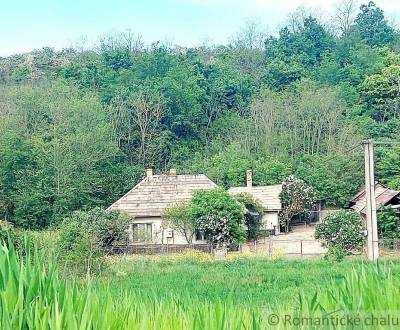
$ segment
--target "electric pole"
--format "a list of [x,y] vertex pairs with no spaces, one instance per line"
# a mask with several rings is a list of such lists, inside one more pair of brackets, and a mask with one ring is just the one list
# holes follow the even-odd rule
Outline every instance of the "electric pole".
[[379,256],[378,238],[377,227],[377,212],[375,190],[374,162],[374,154],[373,141],[371,140],[363,141],[365,161],[365,186],[366,208],[367,234],[367,249],[368,259],[372,261],[376,261]]

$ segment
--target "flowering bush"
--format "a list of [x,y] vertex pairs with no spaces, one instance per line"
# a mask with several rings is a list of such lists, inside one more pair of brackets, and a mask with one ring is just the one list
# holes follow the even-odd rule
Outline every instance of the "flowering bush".
[[210,214],[208,215],[204,215],[197,219],[197,228],[202,231],[203,231],[208,241],[219,246],[225,245],[233,242],[233,238],[230,234],[229,223],[229,219],[226,217],[221,217],[215,214]]
[[[225,242],[230,241],[237,243],[243,242],[246,239],[244,227],[244,212],[239,202],[222,189],[214,189],[206,191],[197,191],[194,195],[191,202],[191,213],[196,225],[196,229],[201,231],[205,230],[205,234],[210,233],[210,241],[217,243],[221,241],[221,240]],[[217,238],[221,234],[222,238]],[[228,234],[226,234],[226,230],[228,230]]]
[[364,245],[365,240],[364,236],[362,220],[359,214],[353,211],[342,210],[330,214],[324,218],[322,223],[316,225],[315,238],[324,240],[324,245],[328,247],[328,249],[342,249],[348,253],[354,251],[360,251]]
[[315,193],[313,187],[306,184],[303,180],[299,179],[292,175],[285,180],[282,185],[282,190],[279,196],[282,204],[282,210],[280,214],[280,222],[285,228],[288,232],[292,218],[296,215],[303,213],[311,208],[312,205],[315,201]]

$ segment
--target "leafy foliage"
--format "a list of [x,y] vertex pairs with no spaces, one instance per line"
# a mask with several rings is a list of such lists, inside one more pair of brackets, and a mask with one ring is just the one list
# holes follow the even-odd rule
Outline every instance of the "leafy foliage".
[[103,264],[102,256],[107,252],[106,248],[116,242],[127,240],[127,232],[130,221],[130,217],[122,212],[113,210],[111,211],[105,211],[99,208],[95,208],[88,211],[76,211],[69,217],[65,219],[60,229],[58,244],[58,249],[62,260],[66,262],[71,271],[83,272],[96,272],[100,270]]
[[[277,184],[292,173],[315,187],[316,195],[328,206],[345,206],[352,195],[362,184],[359,153],[346,151],[356,143],[366,138],[399,140],[399,31],[392,27],[382,9],[371,1],[353,12],[351,1],[349,11],[338,12],[339,20],[324,22],[303,9],[295,11],[277,36],[268,36],[258,24],[249,22],[236,34],[228,46],[182,48],[168,46],[158,42],[146,46],[140,36],[130,31],[102,36],[95,47],[86,50],[72,48],[56,51],[48,47],[25,54],[0,58],[0,218],[26,229],[44,229],[58,225],[63,218],[75,210],[108,206],[141,179],[144,168],[151,166],[160,173],[172,167],[191,173],[205,173],[223,188],[245,184],[245,170],[253,168],[255,185]],[[400,187],[399,167],[394,150],[378,154],[378,179],[394,188]]]
[[205,237],[210,243],[215,244],[217,248],[234,242],[235,238],[231,235],[230,230],[230,226],[228,217],[222,217],[216,214],[209,214],[207,215],[203,215],[196,219],[196,228],[204,233]]
[[191,203],[184,203],[167,209],[163,214],[163,218],[167,226],[168,226],[179,233],[184,236],[188,244],[191,244],[196,230],[196,223],[191,213]]
[[351,252],[359,252],[363,247],[365,243],[364,228],[360,215],[354,211],[340,210],[340,211],[329,214],[323,219],[321,223],[316,225],[315,237],[322,240],[329,250],[333,248],[339,253],[342,249],[348,254]]
[[[222,242],[231,241],[238,243],[245,241],[245,234],[243,226],[244,217],[242,209],[239,203],[225,191],[221,189],[213,189],[206,191],[197,191],[192,198],[192,213],[196,223],[197,228],[204,228],[211,233],[210,239]],[[212,226],[208,228],[207,221],[212,221]],[[218,232],[222,235],[220,239]]]
[[385,207],[380,207],[377,217],[378,233],[380,238],[387,238],[391,239],[396,238],[400,238],[400,218],[390,206]]
[[362,5],[360,8],[360,12],[357,17],[355,21],[355,28],[357,32],[360,36],[368,45],[373,46],[381,46],[391,44],[395,41],[395,32],[392,27],[389,26],[387,21],[384,16],[383,10],[376,6],[373,1],[369,1],[368,5]]
[[290,223],[294,216],[305,212],[310,209],[312,205],[315,201],[315,193],[313,187],[308,185],[302,180],[297,178],[292,175],[287,178],[282,184],[282,190],[279,196],[281,201],[282,206],[282,210],[279,216],[281,224],[288,231],[290,227]]
[[244,222],[247,228],[247,241],[255,240],[259,238],[261,234],[262,222],[262,218],[264,211],[264,209],[260,203],[252,197],[252,195],[245,193],[241,193],[234,196],[237,201],[241,204],[246,211],[244,216],[245,220]]

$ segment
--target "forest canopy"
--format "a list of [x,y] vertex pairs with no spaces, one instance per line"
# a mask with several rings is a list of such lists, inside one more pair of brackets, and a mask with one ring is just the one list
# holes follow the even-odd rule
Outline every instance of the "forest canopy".
[[[57,51],[46,47],[29,53],[0,58],[0,218],[24,228],[39,229],[58,224],[64,216],[75,210],[109,205],[140,180],[146,167],[153,167],[159,174],[172,167],[183,173],[205,173],[222,187],[245,184],[245,169],[253,168],[255,184],[276,184],[292,173],[315,187],[316,197],[329,206],[345,206],[362,183],[362,157],[360,149],[348,151],[363,139],[399,140],[400,118],[400,33],[389,23],[384,12],[372,1],[356,9],[351,1],[344,1],[331,22],[322,21],[304,10],[295,12],[277,35],[269,35],[258,25],[250,21],[234,36],[229,44],[188,48],[168,45],[159,41],[145,46],[140,36],[130,31],[103,36],[95,47],[85,50],[70,48]],[[379,180],[395,189],[400,189],[400,163],[398,149],[377,149],[377,172]]]

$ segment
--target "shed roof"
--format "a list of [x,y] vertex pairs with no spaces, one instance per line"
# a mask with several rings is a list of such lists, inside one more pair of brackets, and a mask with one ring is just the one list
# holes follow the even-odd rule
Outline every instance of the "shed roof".
[[[400,195],[399,191],[392,190],[388,188],[377,182],[375,184],[375,192],[377,208],[379,209],[380,207],[389,203],[395,197]],[[361,213],[366,214],[366,205],[365,188],[362,188],[353,198],[351,204],[351,208]]]
[[190,200],[196,190],[207,190],[219,187],[204,174],[195,174],[193,175],[153,175],[145,178],[122,197],[107,209],[115,209],[122,210],[135,217],[146,217],[161,216],[166,209],[182,202]]
[[266,211],[280,211],[282,208],[280,198],[279,196],[282,190],[282,185],[280,184],[278,185],[263,186],[241,187],[232,187],[227,191],[231,194],[248,193],[252,195],[255,199],[259,201]]

